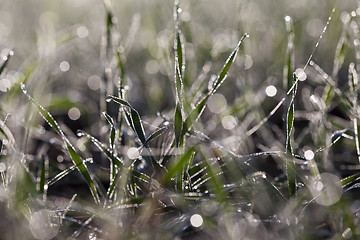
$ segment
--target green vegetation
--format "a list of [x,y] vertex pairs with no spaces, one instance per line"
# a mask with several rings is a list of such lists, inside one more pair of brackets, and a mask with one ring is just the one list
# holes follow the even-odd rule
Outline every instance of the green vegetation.
[[[19,37],[12,43],[0,40],[1,53],[0,72],[0,171],[2,180],[0,186],[1,239],[302,239],[360,239],[358,190],[360,175],[359,99],[360,33],[360,2],[300,1],[277,1],[274,7],[270,1],[199,1],[183,0],[174,2],[148,1],[115,3],[109,0],[95,2],[89,11],[88,1],[65,1],[62,6],[46,1],[39,3],[43,9],[30,11],[17,20],[16,13],[35,6],[26,1],[14,0],[4,4],[0,13],[0,29],[4,38]],[[36,34],[27,28],[31,18],[39,19],[39,26],[30,26]]]

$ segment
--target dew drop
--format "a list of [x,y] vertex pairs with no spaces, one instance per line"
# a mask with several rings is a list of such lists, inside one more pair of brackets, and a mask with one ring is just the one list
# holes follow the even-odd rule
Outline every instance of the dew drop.
[[105,101],[109,103],[110,101],[111,103],[112,99],[111,97],[107,97]]
[[85,135],[81,130],[78,130],[76,134],[78,137],[81,137]]
[[285,16],[285,21],[287,22],[291,21],[291,17],[289,16]]

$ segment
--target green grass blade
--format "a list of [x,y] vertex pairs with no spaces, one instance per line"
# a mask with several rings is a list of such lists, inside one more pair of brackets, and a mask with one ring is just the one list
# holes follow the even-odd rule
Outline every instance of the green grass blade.
[[76,166],[85,179],[90,188],[91,192],[96,203],[98,204],[100,203],[100,199],[95,186],[94,183],[93,179],[92,179],[88,170],[84,162],[75,150],[71,144],[67,141],[66,144],[67,149],[70,156]]
[[100,200],[93,181],[86,166],[81,158],[77,153],[70,143],[70,141],[68,140],[56,121],[49,112],[48,112],[40,105],[34,101],[34,100],[27,92],[23,83],[20,88],[24,91],[23,92],[28,98],[35,106],[40,114],[43,118],[50,126],[55,131],[61,136],[65,144],[69,154],[74,163],[77,167],[78,169],[85,179],[88,185],[96,203],[100,203]]
[[131,116],[132,123],[134,127],[134,129],[138,137],[143,145],[146,145],[146,138],[144,128],[142,122],[142,121],[139,114],[135,109],[131,108],[130,112]]
[[283,79],[284,88],[288,91],[292,85],[293,83],[294,61],[295,63],[294,43],[294,28],[292,20],[288,15],[285,19],[285,24],[287,32],[288,39],[286,57],[286,63],[284,66],[283,74],[284,81]]
[[355,68],[355,64],[352,62],[349,66],[349,77],[350,93],[353,107],[352,110],[354,115],[352,118],[350,115],[350,119],[352,119],[353,123],[354,132],[354,136],[357,154],[359,163],[360,163],[360,142],[358,128],[358,118],[359,114],[358,107],[358,94],[357,96],[358,90],[358,76],[357,72]]
[[360,179],[360,173],[355,173],[357,174],[354,174],[345,178],[344,177],[341,181],[342,186],[345,187],[349,185],[354,183]]
[[116,130],[115,126],[114,121],[106,112],[103,112],[103,114],[106,120],[110,125],[110,128],[109,143],[111,151],[114,151],[115,145]]
[[48,162],[47,156],[43,156],[41,160],[41,164],[39,180],[38,184],[40,193],[44,193],[46,181],[47,166]]
[[292,158],[293,156],[293,150],[292,143],[293,133],[294,111],[294,103],[297,86],[296,76],[294,73],[294,84],[296,84],[292,91],[293,91],[292,97],[290,102],[289,105],[286,118],[286,150],[287,154],[289,157],[286,161],[285,166],[286,164],[286,172],[288,180],[288,184],[290,196],[294,196],[296,193],[296,166]]
[[130,124],[132,128],[137,135],[142,144],[146,145],[146,138],[144,128],[139,114],[127,101],[117,97],[113,96],[108,96],[107,99],[108,103],[110,101],[114,101],[114,102],[127,107],[130,108],[130,113],[127,117],[128,121],[130,120]]
[[46,111],[42,106],[35,102],[33,98],[28,94],[24,84],[21,84],[21,88],[23,92],[28,98],[32,104],[36,107],[38,111],[43,118],[50,126],[54,130],[60,135],[63,137],[64,135],[58,124],[49,112]]
[[88,138],[98,149],[106,155],[108,159],[112,161],[113,163],[119,167],[123,165],[123,163],[121,159],[120,158],[113,155],[111,150],[110,150],[102,143],[99,140],[87,133],[79,130],[77,134],[79,136],[84,136]]
[[168,128],[169,127],[164,127],[160,128],[155,131],[151,134],[150,135],[146,140],[146,143],[148,143],[155,139],[165,132]]
[[181,108],[179,102],[176,106],[175,111],[174,123],[175,135],[176,146],[179,147],[181,142],[182,142],[182,138],[183,136],[181,135],[183,127],[183,122]]
[[241,44],[243,40],[249,36],[248,34],[245,34],[240,40],[235,48],[226,61],[220,73],[215,81],[213,86],[212,93],[215,93],[217,90],[222,84],[226,78],[227,76],[227,74],[231,66],[235,60]]
[[168,170],[162,178],[162,183],[166,184],[167,183],[171,180],[171,178],[175,177],[177,174],[182,172],[184,168],[187,164],[192,158],[193,153],[194,155],[194,148],[190,148],[186,153],[181,156],[178,157],[178,160],[169,167]]

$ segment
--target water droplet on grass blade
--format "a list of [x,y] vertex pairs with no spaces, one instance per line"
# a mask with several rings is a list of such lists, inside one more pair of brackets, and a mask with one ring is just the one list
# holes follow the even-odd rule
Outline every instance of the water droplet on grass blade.
[[305,81],[307,78],[307,76],[305,72],[302,68],[297,68],[299,69],[296,69],[295,73],[297,77],[299,80],[300,81]]
[[287,22],[291,21],[291,17],[289,16],[285,16],[285,18],[284,18],[286,22]]
[[110,101],[111,103],[112,99],[111,97],[107,97],[105,101],[109,103]]

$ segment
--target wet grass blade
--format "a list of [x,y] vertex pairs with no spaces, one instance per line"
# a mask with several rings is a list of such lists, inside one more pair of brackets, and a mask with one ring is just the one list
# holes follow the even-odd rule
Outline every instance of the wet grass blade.
[[[296,166],[292,158],[293,156],[292,140],[293,136],[293,132],[294,112],[294,103],[297,86],[294,87],[292,91],[293,91],[292,97],[290,101],[287,113],[286,120],[286,150],[287,154],[289,157],[285,161],[286,171],[290,196],[294,196],[296,193]],[[294,76],[294,84],[297,84],[296,77],[295,73]]]
[[146,140],[146,143],[148,143],[155,139],[165,132],[168,128],[169,127],[164,127],[160,128],[155,131],[151,134],[150,135]]
[[217,90],[222,84],[226,78],[228,72],[232,64],[235,60],[241,44],[242,43],[244,39],[248,37],[248,34],[245,34],[240,40],[235,48],[228,58],[221,71],[215,81],[214,81],[212,89],[201,99],[185,120],[183,124],[182,136],[183,136],[189,131],[193,124],[195,122],[198,120],[205,108],[207,101],[211,95],[215,93]]
[[83,131],[78,131],[78,136],[84,136],[88,138],[98,149],[106,155],[108,159],[112,161],[113,163],[119,167],[123,165],[123,163],[121,159],[113,155],[111,150],[110,150],[102,143],[97,139],[89,134]]
[[114,120],[105,112],[103,112],[103,114],[107,122],[109,123],[110,127],[109,143],[111,151],[113,152],[115,147],[116,128],[115,127]]
[[175,111],[174,123],[175,135],[175,139],[176,145],[178,148],[181,144],[183,136],[182,137],[183,123],[182,114],[180,105],[179,102],[176,106]]
[[215,166],[219,163],[215,164],[210,163],[210,159],[217,161],[214,159],[209,157],[205,149],[201,149],[201,152],[203,156],[203,160],[202,162],[205,169],[205,171],[208,177],[203,180],[203,182],[210,181],[210,182],[215,190],[216,198],[220,203],[226,203],[226,197],[227,195],[223,187],[224,186],[223,182],[220,178],[219,175],[223,174],[222,173],[221,169]]
[[227,74],[231,66],[235,60],[241,44],[243,40],[249,36],[247,33],[242,36],[242,37],[235,48],[226,61],[220,73],[215,81],[213,86],[212,93],[215,93],[225,80],[227,76]]
[[101,203],[100,202],[100,199],[95,186],[93,179],[92,179],[88,170],[84,162],[72,146],[67,140],[66,145],[67,149],[71,158],[76,165],[78,169],[85,179],[89,186],[94,199],[97,204]]
[[61,136],[66,146],[66,148],[70,156],[73,161],[74,165],[76,165],[80,173],[82,174],[86,181],[88,185],[96,203],[100,203],[100,200],[93,181],[87,168],[80,156],[77,153],[61,129],[58,124],[49,112],[48,112],[40,105],[34,101],[34,100],[27,92],[23,83],[21,86],[23,92],[28,98],[35,106],[40,114],[43,118],[50,126],[55,131]]
[[192,158],[192,156],[194,153],[195,148],[190,148],[186,153],[181,156],[179,156],[177,161],[168,168],[168,170],[162,178],[162,183],[164,184],[168,183],[171,179],[172,178],[176,176],[177,174],[182,172],[184,168],[189,162]]
[[293,83],[294,61],[295,63],[294,44],[294,28],[292,20],[290,16],[286,16],[285,19],[285,24],[287,32],[288,40],[287,45],[286,60],[286,64],[284,65],[283,76],[283,81],[284,87],[287,91],[289,90]]
[[39,187],[39,191],[40,193],[44,193],[46,181],[46,176],[47,170],[48,160],[47,156],[42,156],[41,163],[40,173],[38,185]]
[[130,122],[130,124],[132,128],[137,135],[142,144],[146,145],[146,138],[144,128],[139,114],[127,101],[117,97],[113,96],[108,96],[107,99],[107,101],[114,101],[114,102],[127,107],[130,108],[130,114],[127,115],[127,118]]
[[342,179],[341,182],[342,186],[345,187],[349,185],[354,183],[360,179],[360,173],[357,173],[355,174]]
[[353,107],[352,110],[352,118],[350,115],[350,119],[352,119],[353,123],[354,132],[354,136],[356,147],[357,154],[359,163],[360,163],[360,143],[358,128],[358,118],[359,114],[358,109],[358,99],[357,101],[358,95],[357,97],[358,89],[358,76],[357,72],[355,68],[355,64],[351,63],[349,66],[349,77],[350,93]]

